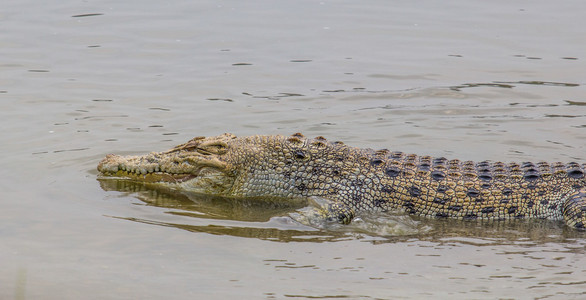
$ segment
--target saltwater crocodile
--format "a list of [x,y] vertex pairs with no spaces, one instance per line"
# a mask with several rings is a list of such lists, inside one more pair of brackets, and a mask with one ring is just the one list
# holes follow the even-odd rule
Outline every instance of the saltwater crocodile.
[[562,220],[569,226],[578,229],[586,229],[586,164],[570,163],[508,163],[484,161],[479,163],[403,153],[398,151],[363,149],[350,147],[340,142],[330,142],[321,136],[310,140],[298,133],[291,136],[260,136],[238,137],[228,133],[215,137],[198,137],[164,152],[155,152],[141,156],[121,156],[109,154],[98,164],[98,170],[104,175],[160,184],[187,191],[225,196],[271,198],[287,201],[314,199],[324,200],[323,216],[344,223],[349,223],[356,212],[364,210],[386,211],[391,210],[402,210],[410,214],[440,218],[504,220],[526,218]]

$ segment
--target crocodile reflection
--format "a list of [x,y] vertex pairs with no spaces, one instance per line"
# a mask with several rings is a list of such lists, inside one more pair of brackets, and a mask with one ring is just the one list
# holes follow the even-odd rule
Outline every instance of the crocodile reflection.
[[[339,231],[322,231],[299,224],[287,216],[305,205],[301,203],[295,205],[250,199],[241,199],[180,192],[152,185],[123,180],[98,179],[102,189],[106,191],[115,191],[127,193],[141,201],[146,205],[169,209],[164,213],[181,217],[195,218],[189,220],[203,220],[204,224],[188,224],[165,222],[144,218],[115,216],[111,217],[147,224],[176,228],[193,232],[199,232],[217,235],[225,235],[283,242],[301,241],[312,242],[334,241],[347,238],[350,233]],[[213,223],[212,220],[227,221]]]
[[[179,217],[176,222],[165,222],[144,217],[114,216],[112,217],[145,224],[176,228],[192,232],[250,238],[280,242],[331,242],[358,239],[375,243],[404,242],[412,239],[427,240],[441,243],[452,242],[453,237],[489,240],[491,244],[507,244],[530,240],[536,244],[550,242],[571,242],[572,239],[584,237],[584,232],[576,231],[553,221],[545,220],[518,220],[507,222],[488,221],[484,222],[475,222],[459,220],[435,220],[398,214],[392,216],[377,214],[364,214],[362,222],[354,222],[349,225],[332,224],[332,227],[317,229],[299,224],[290,217],[305,204],[292,206],[281,203],[263,202],[179,192],[157,186],[125,180],[98,179],[101,187],[106,191],[122,192],[136,198],[146,205],[168,209],[165,213]],[[463,240],[457,243],[470,243]]]

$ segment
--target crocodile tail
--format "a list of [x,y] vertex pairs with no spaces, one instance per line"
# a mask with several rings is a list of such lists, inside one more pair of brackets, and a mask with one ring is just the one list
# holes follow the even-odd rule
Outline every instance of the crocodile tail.
[[570,194],[568,198],[564,203],[563,209],[562,213],[564,218],[565,223],[569,226],[577,229],[586,230],[586,187],[582,187]]

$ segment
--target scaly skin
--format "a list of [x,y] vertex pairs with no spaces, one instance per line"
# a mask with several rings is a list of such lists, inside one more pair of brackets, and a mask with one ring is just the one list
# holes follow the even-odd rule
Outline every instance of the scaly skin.
[[139,181],[152,182],[187,191],[237,197],[261,197],[293,201],[305,199],[325,199],[328,204],[326,216],[336,218],[343,223],[349,223],[355,211],[376,210],[382,211],[400,209],[415,215],[444,218],[505,220],[523,218],[562,220],[570,227],[581,229],[586,228],[586,192],[585,165],[574,163],[507,163],[485,161],[478,163],[395,152],[348,147],[340,142],[328,142],[325,138],[305,139],[300,133],[289,136],[262,136],[236,137],[230,133],[214,137],[197,137],[186,143],[164,152],[124,157],[110,154],[98,164],[98,169],[103,175],[128,178]]

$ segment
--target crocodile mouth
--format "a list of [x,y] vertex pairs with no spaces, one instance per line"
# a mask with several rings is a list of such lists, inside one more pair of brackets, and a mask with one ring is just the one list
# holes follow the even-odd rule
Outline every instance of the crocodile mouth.
[[110,154],[105,157],[98,165],[98,170],[101,174],[100,179],[112,179],[127,180],[144,183],[160,184],[170,186],[176,186],[186,191],[215,194],[223,194],[227,193],[234,183],[235,178],[226,169],[225,164],[221,162],[213,155],[202,155],[201,153],[183,152],[171,153],[173,154],[159,153],[152,153],[141,156],[122,156]]
[[148,183],[173,183],[178,184],[190,181],[198,177],[197,175],[191,174],[174,174],[162,172],[154,172],[145,174],[125,171],[124,170],[120,170],[114,173],[104,173],[105,176],[110,177],[114,177],[120,179],[125,179],[143,182]]

